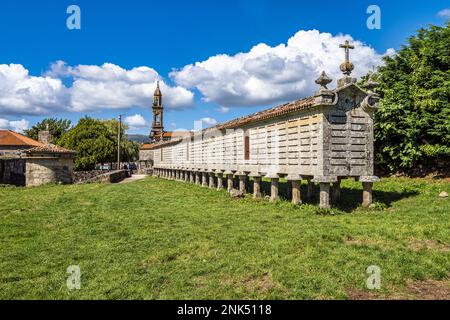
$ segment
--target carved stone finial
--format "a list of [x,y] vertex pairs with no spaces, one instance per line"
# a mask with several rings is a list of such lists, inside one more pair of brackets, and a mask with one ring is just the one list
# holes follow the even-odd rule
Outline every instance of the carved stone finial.
[[378,84],[374,79],[374,73],[370,71],[368,79],[363,85],[363,87],[367,89],[368,93],[374,95],[372,94],[376,94],[374,91],[374,90],[378,85]]
[[328,90],[327,85],[332,82],[332,79],[328,77],[324,70],[321,74],[320,76],[316,81],[315,79],[315,83],[321,86],[319,90],[319,92],[322,90]]
[[328,77],[324,70],[319,77],[316,81],[314,82],[321,86],[320,87],[319,89],[316,93],[315,99],[317,104],[328,104],[332,102],[333,100],[334,95],[333,91],[328,89],[327,85],[332,82],[332,79]]
[[362,103],[362,106],[363,110],[369,113],[376,111],[378,109],[380,97],[374,90],[378,84],[374,79],[374,73],[370,72],[368,79],[363,85],[363,87],[368,90],[367,91],[368,95],[367,96]]

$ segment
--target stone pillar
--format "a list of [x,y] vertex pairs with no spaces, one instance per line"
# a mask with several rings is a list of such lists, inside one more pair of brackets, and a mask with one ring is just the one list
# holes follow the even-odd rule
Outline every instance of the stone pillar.
[[215,177],[214,172],[210,171],[212,172],[209,172],[209,188],[214,189],[216,188],[215,183]]
[[300,188],[301,182],[301,176],[297,174],[289,174],[286,178],[290,184],[290,190],[291,190],[290,194],[292,201],[293,204],[300,204],[302,203],[301,198]]
[[372,191],[373,183],[371,182],[362,182],[363,188],[363,201],[362,203],[363,207],[369,207],[373,202],[373,198]]
[[312,179],[307,179],[307,194],[306,196],[308,200],[312,200],[314,196],[314,183],[310,180]]
[[202,174],[202,185],[203,187],[207,187],[208,185],[208,173],[205,171],[203,171]]
[[301,195],[300,186],[301,184],[299,180],[293,180],[291,181],[292,189],[292,203],[295,204],[300,204],[302,203],[301,199]]
[[195,184],[200,185],[201,185],[201,175],[199,171],[196,171],[195,174]]
[[243,172],[239,172],[235,174],[238,176],[239,180],[239,191],[243,192],[241,193],[246,193],[246,181],[247,177],[245,173]]
[[260,175],[258,174],[251,174],[251,175],[253,178],[253,198],[255,199],[259,199],[262,197],[261,190],[261,181],[262,179]]
[[189,182],[189,171],[185,170],[187,171],[184,171],[184,180],[185,182]]
[[326,208],[324,209],[330,208],[330,183],[326,182],[320,182],[320,202],[319,207],[322,208]]
[[337,178],[339,179],[334,183],[333,182],[332,189],[332,202],[334,203],[338,203],[340,199],[341,195],[341,178]]
[[278,201],[279,199],[279,176],[276,174],[270,174],[265,176],[267,177],[265,178],[270,178],[271,180],[271,192],[270,201],[273,202]]
[[226,175],[227,179],[227,191],[230,192],[233,188],[233,173],[231,172],[225,172],[224,174]]
[[217,174],[217,190],[222,190],[223,188],[223,173],[219,171]]
[[363,188],[363,201],[362,205],[365,207],[369,207],[373,202],[373,197],[372,190],[373,184],[374,182],[378,182],[381,180],[376,176],[360,176],[358,181],[362,182]]
[[189,175],[190,183],[194,184],[195,182],[195,173],[193,171],[189,171]]

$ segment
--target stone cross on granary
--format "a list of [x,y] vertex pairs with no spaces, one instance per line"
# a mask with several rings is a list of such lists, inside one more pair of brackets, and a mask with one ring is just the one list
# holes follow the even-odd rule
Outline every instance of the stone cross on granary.
[[345,51],[345,60],[340,66],[340,70],[343,72],[344,76],[343,78],[338,80],[338,87],[341,87],[347,84],[356,82],[356,78],[351,78],[350,75],[354,68],[354,64],[350,62],[349,54],[350,50],[355,48],[352,44],[351,46],[348,40],[346,40],[344,44],[339,45],[339,47],[344,49]]
[[343,64],[341,64],[341,72],[342,70],[345,75],[350,75],[354,67],[349,58],[349,53],[350,49],[354,49],[354,46],[350,45],[348,40],[346,40],[345,43],[340,45],[339,47],[345,49],[345,60]]

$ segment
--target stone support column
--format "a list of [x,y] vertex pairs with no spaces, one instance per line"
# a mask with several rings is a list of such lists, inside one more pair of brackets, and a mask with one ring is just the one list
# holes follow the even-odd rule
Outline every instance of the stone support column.
[[302,204],[301,197],[300,187],[301,183],[301,176],[297,174],[289,174],[286,178],[291,185],[291,202],[294,204]]
[[243,192],[241,193],[246,193],[246,189],[247,177],[246,173],[242,172],[238,172],[234,175],[238,176],[239,182],[239,191]]
[[265,176],[267,177],[265,178],[270,178],[271,180],[271,192],[270,201],[273,202],[278,201],[279,199],[279,178],[278,174],[270,174]]
[[325,209],[330,208],[330,183],[325,182],[321,182],[320,185],[320,200],[319,207]]
[[314,197],[314,183],[310,180],[312,179],[307,179],[307,192],[306,196],[308,200],[312,200]]
[[217,190],[222,190],[223,188],[223,173],[219,171],[217,173]]
[[231,171],[227,171],[224,173],[227,179],[227,191],[230,192],[233,188],[233,173]]
[[214,171],[213,173],[212,171],[208,173],[209,177],[209,188],[214,189],[216,188],[215,183],[215,178]]
[[381,180],[376,176],[362,176],[358,178],[361,183],[362,181],[363,191],[363,200],[362,205],[365,207],[369,207],[373,202],[373,195],[372,190],[373,184],[374,182],[378,182]]
[[204,187],[208,187],[208,173],[205,171],[203,171],[202,174],[202,186]]
[[261,182],[262,178],[260,174],[258,173],[251,173],[250,176],[251,177],[253,178],[253,198],[255,199],[259,199],[262,197],[261,190]]
[[200,171],[195,171],[195,184],[200,185],[201,185],[201,175]]

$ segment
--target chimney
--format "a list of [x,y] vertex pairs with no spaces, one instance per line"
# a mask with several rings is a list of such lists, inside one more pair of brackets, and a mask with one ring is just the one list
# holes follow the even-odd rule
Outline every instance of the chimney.
[[38,141],[46,145],[51,144],[51,136],[49,130],[45,130],[43,131],[39,131],[38,134]]

